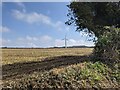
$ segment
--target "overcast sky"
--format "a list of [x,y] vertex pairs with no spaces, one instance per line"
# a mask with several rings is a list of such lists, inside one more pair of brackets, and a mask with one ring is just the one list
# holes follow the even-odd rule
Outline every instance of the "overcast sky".
[[47,47],[60,46],[64,46],[64,40],[63,40],[66,34],[67,34],[68,41],[67,42],[68,46],[77,46],[81,45],[92,46],[95,44],[91,41],[87,41],[87,39],[88,39],[86,34],[83,35],[83,33],[75,32],[75,27],[74,25],[70,26],[68,26],[64,24],[68,19],[67,15],[68,11],[67,5],[70,3],[66,2],[25,2],[4,2],[1,7],[2,7],[2,23],[0,27],[0,31],[2,34],[2,38],[0,38],[0,42],[2,42],[2,46],[19,47]]

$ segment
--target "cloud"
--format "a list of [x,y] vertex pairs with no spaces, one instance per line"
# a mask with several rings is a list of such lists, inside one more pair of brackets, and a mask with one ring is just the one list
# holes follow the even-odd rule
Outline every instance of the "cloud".
[[80,40],[70,39],[69,38],[68,45],[69,46],[94,46],[94,43],[91,41]]
[[16,2],[17,5],[22,8],[25,8],[25,4],[24,6],[23,2]]
[[52,40],[52,37],[48,36],[49,35],[44,35],[39,37],[35,37],[27,35],[26,37],[21,37],[16,39],[18,40],[14,41],[14,45],[17,46],[31,47],[42,47],[46,46],[46,47],[50,45]]
[[30,24],[37,23],[41,23],[45,24],[50,25],[52,26],[53,24],[49,17],[43,14],[35,12],[28,13],[19,11],[20,10],[13,10],[13,14],[15,18],[19,20],[24,21]]
[[[55,21],[57,22],[54,21],[48,16],[41,13],[34,12],[28,13],[26,11],[24,12],[25,11],[13,10],[12,15],[13,13],[13,16],[17,19],[25,22],[29,24],[44,24],[50,26],[54,28],[58,31],[60,31],[65,30],[62,28],[65,28],[65,24],[64,23],[60,21]],[[69,29],[67,28],[66,28],[67,30]]]
[[64,46],[64,41],[59,39],[56,39],[55,42],[55,46],[60,47],[60,46]]
[[75,46],[84,45],[84,41],[80,40],[69,39],[68,44],[70,46]]
[[[67,39],[67,46],[77,46],[85,44],[83,42],[83,41],[73,39],[69,39],[68,41]],[[64,46],[65,45],[65,41],[64,40],[56,39],[55,42],[55,46]]]
[[26,36],[26,40],[31,41],[37,41],[38,39],[39,38],[35,37]]
[[[0,44],[0,45],[7,46],[24,47],[54,47],[55,46],[60,47],[64,46],[64,40],[58,39],[54,39],[51,37],[47,35],[45,35],[38,37],[28,36],[28,35],[25,37],[21,37],[16,39],[12,41],[8,39],[1,39],[0,42],[3,44]],[[67,46],[84,46],[82,45],[89,46],[94,46],[94,43],[89,41],[78,40],[74,39],[69,39],[67,42]]]
[[10,30],[8,27],[4,26],[0,26],[0,32],[9,32]]
[[[84,46],[82,45],[89,46],[94,46],[94,44],[91,40],[91,42],[89,41],[77,40],[73,39],[69,39],[67,42],[67,46]],[[55,42],[55,46],[65,46],[64,40],[58,39],[56,39]]]
[[27,35],[27,36],[23,38],[22,36],[22,38],[18,38],[18,42],[19,41],[31,42],[38,41],[42,43],[43,42],[48,42],[52,40],[52,37],[48,36],[49,35],[44,35],[40,37],[35,37]]
[[11,41],[12,40],[0,38],[0,46],[7,46]]
[[28,36],[22,37],[20,37],[12,40],[6,39],[1,38],[0,41],[0,46],[14,47],[45,47],[50,46],[50,44],[52,39],[53,38],[47,35],[44,35],[40,37],[36,37],[27,35]]
[[45,42],[50,42],[52,39],[53,38],[47,35],[43,36],[40,38],[40,41]]

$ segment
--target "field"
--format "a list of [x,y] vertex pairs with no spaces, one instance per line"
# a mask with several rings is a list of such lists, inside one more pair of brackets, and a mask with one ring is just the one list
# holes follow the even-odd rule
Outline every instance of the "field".
[[80,48],[82,49],[78,48],[71,48],[67,49],[62,48],[58,49],[3,49],[2,52],[3,65],[16,63],[19,62],[19,63],[24,62],[35,61],[39,61],[49,57],[64,56],[76,56],[87,55],[91,53],[93,49],[91,48]]
[[90,54],[92,54],[93,50],[93,48],[66,48],[68,49],[61,48],[58,48],[54,49],[2,49],[2,66],[3,84],[2,84],[4,88],[52,88],[76,88],[74,87],[83,88],[87,88],[85,87],[92,88],[96,88],[100,87],[107,88],[117,88],[119,87],[120,79],[120,74],[118,71],[118,64],[116,64],[114,69],[110,66],[104,63],[97,61],[91,60],[90,58]]

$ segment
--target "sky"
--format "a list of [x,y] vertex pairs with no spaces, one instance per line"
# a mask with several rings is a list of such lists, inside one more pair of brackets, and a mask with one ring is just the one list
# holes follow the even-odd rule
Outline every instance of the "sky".
[[66,34],[68,40],[67,42],[67,46],[78,46],[83,45],[90,46],[94,46],[94,44],[92,41],[88,41],[89,38],[88,38],[87,34],[86,34],[82,32],[77,32],[75,31],[76,29],[74,25],[68,26],[69,25],[65,25],[65,23],[69,18],[67,17],[68,9],[66,5],[70,4],[68,3],[70,2],[3,2],[0,6],[2,9],[2,24],[0,24],[0,32],[2,33],[2,37],[0,38],[1,46],[12,47],[59,47],[64,46],[64,39]]

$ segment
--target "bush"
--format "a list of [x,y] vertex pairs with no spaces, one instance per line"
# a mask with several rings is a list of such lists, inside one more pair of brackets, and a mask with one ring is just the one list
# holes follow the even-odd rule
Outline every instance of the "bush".
[[120,60],[120,28],[106,27],[104,28],[108,30],[101,35],[100,34],[100,38],[99,36],[98,39],[96,43],[95,50],[94,49],[95,58],[97,58],[101,60],[107,61],[107,60],[111,61],[115,63],[115,62],[119,62]]

